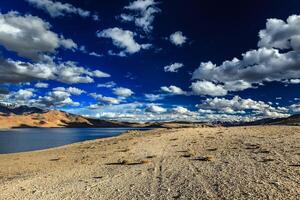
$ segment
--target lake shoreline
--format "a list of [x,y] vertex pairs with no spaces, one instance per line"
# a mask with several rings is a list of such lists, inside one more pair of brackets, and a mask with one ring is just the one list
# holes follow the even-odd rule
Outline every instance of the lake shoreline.
[[221,127],[198,128],[156,129],[142,132],[136,131],[130,131],[115,137],[83,142],[40,151],[0,155],[0,199],[89,199],[170,199],[174,198],[185,199],[266,199],[296,199],[300,191],[297,182],[299,182],[299,157],[300,127],[280,126],[257,126],[253,127],[233,127],[229,128]]
[[85,141],[92,141],[97,139],[101,139],[115,137],[126,133],[132,131],[142,131],[153,130],[149,128],[70,128],[66,129],[64,128],[54,128],[50,129],[38,128],[30,129],[32,128],[24,128],[22,129],[12,129],[0,131],[0,154],[9,154],[16,153],[31,152],[41,150],[45,150],[66,145],[78,143]]

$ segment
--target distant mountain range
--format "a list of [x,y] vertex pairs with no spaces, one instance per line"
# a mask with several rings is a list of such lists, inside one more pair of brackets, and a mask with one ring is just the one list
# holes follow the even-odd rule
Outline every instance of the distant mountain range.
[[286,118],[278,118],[274,119],[268,118],[255,121],[251,122],[243,123],[240,125],[296,125],[300,125],[300,114],[296,114]]
[[84,117],[57,110],[45,110],[38,108],[34,107],[22,106],[18,106],[9,104],[0,104],[0,128],[19,128],[30,127],[53,128],[57,127],[74,128],[87,128],[91,127],[95,128],[99,127],[126,127],[149,128],[156,128],[160,127],[164,128],[179,127],[203,126],[205,124],[203,123],[173,122],[141,123],[135,123],[123,122],[108,120],[103,120]]
[[[140,128],[144,127],[149,128],[159,127],[164,128],[189,127],[202,126],[211,126],[211,124],[199,122],[170,122],[136,123],[123,122],[108,120],[104,120],[89,118],[64,112],[57,110],[45,110],[38,108],[34,107],[22,106],[18,106],[11,104],[4,104],[0,103],[0,128],[11,128],[34,127],[42,127],[46,128],[63,127],[67,128],[74,127],[87,127],[136,127]],[[298,115],[294,115],[286,118],[270,119],[263,119],[251,122],[231,123],[219,123],[216,125],[231,126],[237,126],[274,125],[300,125],[300,114]]]
[[9,114],[22,115],[36,113],[43,113],[46,112],[42,109],[34,107],[22,106],[18,106],[14,104],[8,104],[0,103],[0,113],[5,114]]
[[34,107],[22,106],[8,105],[0,104],[0,128],[13,128],[36,127],[49,128],[60,127],[64,127],[68,128],[75,127],[132,127],[139,126],[139,124],[128,123],[122,122],[101,120],[88,118],[72,114],[57,110],[45,110],[38,108]]

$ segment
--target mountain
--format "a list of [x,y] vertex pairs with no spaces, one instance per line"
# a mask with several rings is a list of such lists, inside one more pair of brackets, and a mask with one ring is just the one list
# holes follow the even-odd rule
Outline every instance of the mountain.
[[273,121],[269,122],[269,124],[276,125],[300,125],[300,114],[295,114],[297,115],[293,115],[289,117],[285,118],[278,119]]
[[296,114],[286,118],[278,118],[274,119],[270,118],[263,119],[251,122],[243,123],[238,125],[300,125],[300,114]]
[[[217,126],[212,124],[197,122],[156,122],[140,124],[141,123],[134,123],[104,120],[102,120],[84,117],[57,110],[49,110],[49,111],[34,107],[22,106],[18,106],[11,104],[6,104],[0,103],[0,128],[10,128],[33,127],[51,128],[58,127],[63,127],[68,128],[72,127],[76,128],[83,127],[89,128],[112,127],[134,127],[143,128],[141,127],[150,128],[171,128],[188,127],[211,126]],[[300,125],[300,114],[284,118],[273,119],[269,118],[263,119],[251,122],[237,123],[219,123],[220,125],[227,126],[239,126],[268,125]]]
[[121,122],[113,121],[108,121],[95,119],[87,118],[81,116],[75,115],[61,111],[55,110],[51,110],[49,111],[45,111],[37,113],[26,114],[18,115],[12,113],[8,114],[4,114],[0,115],[0,128],[18,128],[31,127],[52,128],[59,127],[72,128],[87,127],[85,128],[92,127],[141,127],[144,125],[138,124]]
[[23,106],[18,106],[14,104],[8,104],[0,103],[0,113],[8,115],[13,114],[19,115],[23,115],[35,113],[41,113],[45,112],[44,110],[39,108],[26,106],[22,105]]

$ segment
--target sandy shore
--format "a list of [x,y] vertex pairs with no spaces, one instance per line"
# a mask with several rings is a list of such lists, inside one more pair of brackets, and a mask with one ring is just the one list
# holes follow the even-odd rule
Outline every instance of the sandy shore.
[[160,129],[143,132],[131,132],[115,138],[85,142],[48,150],[16,154],[0,155],[0,200],[17,199],[54,199],[146,199],[300,199],[300,127],[276,126],[261,126],[259,127],[208,128]]

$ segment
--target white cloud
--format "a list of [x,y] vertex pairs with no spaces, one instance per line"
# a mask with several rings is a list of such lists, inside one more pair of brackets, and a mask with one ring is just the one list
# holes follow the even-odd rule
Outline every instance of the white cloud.
[[106,78],[110,77],[110,75],[106,73],[99,70],[94,70],[96,71],[93,71],[89,73],[86,73],[89,75],[90,73],[90,76],[94,76],[100,78]]
[[167,111],[168,110],[160,106],[156,105],[151,105],[146,108],[146,112],[159,113],[163,113]]
[[4,46],[8,50],[16,52],[19,56],[31,59],[36,61],[39,60],[45,60],[45,57],[49,59],[46,55],[55,53],[56,49],[63,47],[67,49],[76,49],[77,45],[74,41],[70,39],[65,39],[61,34],[60,36],[55,33],[50,31],[51,25],[40,18],[29,15],[22,16],[17,12],[10,12],[6,14],[0,13],[0,44]]
[[[64,16],[68,14],[74,14],[78,15],[82,17],[88,17],[90,16],[90,12],[88,11],[86,11],[80,8],[77,8],[70,4],[66,3],[62,3],[58,1],[44,0],[26,0],[27,2],[36,7],[45,11],[52,17],[60,17]],[[94,15],[93,18],[95,18]]]
[[215,113],[215,111],[208,109],[200,109],[202,108],[198,109],[198,112],[202,114],[211,114]]
[[227,91],[241,91],[249,88],[253,88],[255,86],[253,86],[249,83],[243,80],[238,80],[234,81],[231,81],[225,82],[224,87]]
[[173,107],[172,111],[179,114],[185,114],[189,112],[189,110],[188,109],[181,106],[178,106],[174,108]]
[[111,82],[107,82],[102,84],[97,84],[97,87],[112,88],[116,86],[117,84],[113,81],[109,81]]
[[35,84],[35,87],[38,88],[47,88],[50,86],[48,85],[50,84],[46,83],[39,82]]
[[300,79],[291,79],[290,82],[292,84],[300,84]]
[[120,99],[115,98],[111,97],[107,97],[99,94],[93,93],[90,95],[97,100],[104,103],[113,104],[120,104]]
[[281,53],[276,49],[261,48],[257,50],[252,50],[245,53],[242,60],[235,58],[231,61],[225,61],[222,65],[218,66],[209,62],[205,63],[201,63],[200,67],[193,73],[193,79],[199,79],[206,80],[223,82],[224,83],[228,81],[242,81],[247,82],[251,84],[256,83],[261,83],[264,81],[281,81],[286,79],[290,79],[300,77],[300,70],[298,70],[297,65],[300,61],[300,60],[297,56],[297,51],[292,51],[285,53]]
[[59,91],[66,92],[73,95],[80,95],[87,92],[85,92],[85,91],[75,87],[70,87],[66,88],[62,87],[57,87],[52,89],[54,90],[52,91]]
[[178,31],[170,35],[169,39],[171,43],[177,46],[182,46],[185,42],[186,44],[187,38],[187,37],[183,35],[184,34],[180,31]]
[[72,94],[69,91],[55,90],[49,92],[44,96],[39,96],[38,98],[34,98],[37,96],[34,93],[34,89],[28,88],[30,89],[21,89],[15,92],[11,92],[4,97],[4,100],[2,97],[1,101],[9,103],[13,103],[17,105],[25,105],[43,108],[50,108],[54,107],[55,108],[69,105],[70,106],[78,106],[81,104],[77,102],[75,102],[70,98]]
[[233,122],[231,123],[238,122],[248,122],[261,119],[261,118],[254,116],[245,115],[241,115],[223,114],[217,114],[211,113],[213,114],[206,114],[203,119],[203,121],[212,122]]
[[291,111],[295,113],[300,113],[300,104],[298,103],[296,104],[294,104],[290,106]]
[[147,101],[155,101],[164,99],[164,96],[160,94],[144,94],[145,97]]
[[168,86],[162,86],[161,89],[163,92],[169,93],[175,95],[185,95],[188,93],[184,91],[180,88],[176,86],[170,85],[172,86],[166,87]]
[[7,104],[9,105],[13,103],[13,104],[20,105],[27,105],[31,98],[32,98],[36,96],[34,93],[34,89],[30,88],[26,88],[28,89],[20,89],[17,91],[7,91],[5,90],[0,93],[0,103],[3,104]]
[[86,46],[82,45],[79,47],[79,50],[84,53],[88,53],[87,48],[86,50]]
[[300,50],[300,26],[299,28],[300,22],[300,16],[298,15],[293,15],[288,17],[287,22],[283,21],[284,20],[274,18],[270,19],[268,19],[266,25],[266,29],[260,31],[259,33],[260,41],[258,42],[258,46],[261,47],[273,48],[282,49],[289,49]]
[[147,9],[150,6],[152,6],[156,4],[154,0],[137,0],[133,2],[132,2],[127,6],[124,8],[131,10],[139,10],[143,11]]
[[103,57],[103,55],[101,54],[99,54],[95,52],[89,52],[84,45],[83,45],[79,47],[79,49],[82,53],[87,54],[91,56],[99,57]]
[[35,96],[33,92],[35,90],[29,89],[22,89],[18,90],[19,91],[13,93],[12,96],[17,102],[23,101],[21,102],[23,102],[30,99],[31,98]]
[[103,30],[104,31],[97,32],[97,36],[99,37],[108,38],[112,39],[114,45],[123,50],[118,53],[113,53],[115,52],[110,51],[110,55],[114,55],[125,56],[128,54],[133,54],[138,52],[143,49],[149,49],[151,46],[151,44],[138,44],[134,39],[134,35],[136,34],[128,30],[124,30],[116,27],[115,28],[111,28]]
[[103,57],[103,55],[101,54],[99,54],[95,52],[90,52],[89,55],[97,57]]
[[32,105],[39,107],[45,107],[47,108],[52,107],[56,107],[71,106],[79,106],[80,104],[79,102],[75,102],[70,98],[71,94],[70,93],[66,91],[54,90],[55,91],[48,92],[46,96],[40,97],[36,100],[32,101]]
[[198,81],[193,83],[192,83],[191,87],[194,94],[197,95],[201,95],[218,96],[223,96],[227,95],[227,90],[225,90],[223,86],[214,84],[213,82],[205,81]]
[[90,83],[94,81],[92,77],[96,77],[101,78],[110,77],[110,75],[106,73],[102,72],[98,70],[94,71],[89,70],[79,66],[75,63],[70,61],[57,64],[53,63],[37,63],[33,64],[28,62],[15,61],[11,60],[6,60],[0,59],[0,83],[12,83],[25,82],[37,80],[53,80],[62,82],[70,84],[75,83]]
[[183,67],[184,65],[181,63],[174,63],[170,65],[164,67],[164,71],[167,72],[178,72],[178,69]]
[[5,101],[10,103],[14,103],[18,105],[24,105],[37,107],[44,108],[53,108],[67,106],[79,106],[80,104],[79,102],[75,102],[71,99],[71,95],[78,95],[83,92],[77,88],[69,88],[57,87],[59,88],[55,88],[51,91],[50,91],[43,96],[39,96],[35,99],[36,95],[32,92],[34,92],[34,89],[20,89],[19,91],[13,92],[12,92],[5,97]]
[[93,15],[92,16],[93,20],[96,21],[100,21],[100,17],[96,14],[95,14]]
[[207,109],[208,113],[210,113],[214,112],[218,113],[233,114],[246,114],[246,110],[253,113],[247,114],[250,116],[254,114],[259,116],[275,118],[280,117],[285,117],[289,116],[287,113],[288,111],[289,110],[283,107],[279,107],[275,108],[268,104],[261,101],[255,101],[251,99],[243,99],[238,96],[236,96],[231,99],[220,98],[216,98],[218,97],[211,99],[211,98],[204,100],[201,104],[197,105],[197,107],[202,110],[200,112],[204,113]]
[[197,121],[199,116],[196,112],[191,112],[184,108],[179,106],[172,109],[168,111],[168,110],[160,106],[153,104],[147,104],[136,102],[131,103],[121,104],[118,105],[92,106],[92,107],[96,108],[89,111],[77,111],[75,112],[85,113],[90,116],[94,116],[98,118],[104,119],[124,121],[138,122],[161,121]]
[[156,14],[162,11],[160,9],[155,6],[159,3],[157,3],[153,0],[137,0],[133,2],[132,2],[127,6],[124,8],[132,12],[129,14],[124,14],[124,13],[120,15],[120,19],[125,22],[130,22],[134,21],[136,26],[141,28],[147,33],[151,32],[153,29],[153,25],[152,25],[155,18],[155,14]]
[[[300,16],[293,15],[288,18],[287,22],[277,19],[269,19],[266,25],[266,29],[260,31],[259,34],[260,40],[258,43],[258,49],[248,51],[242,55],[242,59],[234,58],[231,60],[224,61],[221,65],[217,66],[211,62],[201,63],[199,68],[193,72],[193,79],[208,81],[223,85],[226,90],[231,91],[243,90],[257,85],[261,85],[265,82],[277,81],[285,83],[297,83],[300,76],[300,70],[298,66],[300,65],[300,27]],[[233,88],[230,88],[230,84],[228,82],[238,83],[239,82],[243,83],[243,87],[235,87],[240,84],[234,84]]]
[[125,14],[122,14],[119,16],[120,18],[123,22],[127,22],[134,21],[134,16]]
[[120,97],[128,97],[134,94],[134,92],[130,89],[122,87],[117,87],[119,88],[114,88],[113,91],[114,94]]
[[289,116],[287,113],[290,109],[282,107],[273,107],[263,102],[249,99],[243,99],[239,97],[235,97],[231,99],[222,99],[220,98],[204,100],[198,107],[198,112],[191,111],[181,106],[174,106],[173,108],[167,109],[159,104],[152,104],[137,102],[118,104],[109,104],[101,105],[97,104],[91,105],[85,108],[68,110],[68,111],[79,114],[103,119],[125,121],[135,122],[164,121],[193,121],[212,122],[221,121],[226,122],[251,121],[271,117],[285,117]]

